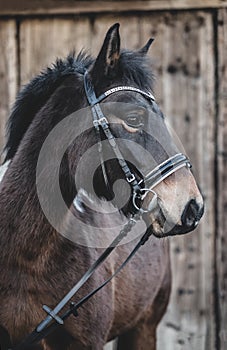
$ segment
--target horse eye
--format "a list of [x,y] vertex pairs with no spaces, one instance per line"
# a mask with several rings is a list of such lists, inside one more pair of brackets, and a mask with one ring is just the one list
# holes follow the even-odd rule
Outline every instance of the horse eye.
[[137,128],[141,127],[143,124],[143,120],[141,116],[137,115],[131,115],[127,116],[126,120],[125,120],[128,126],[132,127]]

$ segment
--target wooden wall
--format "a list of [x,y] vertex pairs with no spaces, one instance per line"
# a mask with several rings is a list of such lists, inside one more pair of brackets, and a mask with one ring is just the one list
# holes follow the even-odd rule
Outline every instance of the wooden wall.
[[46,1],[46,10],[43,1],[31,2],[8,1],[0,6],[0,46],[1,50],[0,73],[0,147],[4,145],[4,127],[18,88],[57,57],[65,56],[71,49],[89,48],[92,54],[97,54],[106,31],[115,22],[120,22],[122,42],[123,46],[133,49],[140,48],[150,36],[157,38],[150,53],[157,79],[156,88],[156,96],[165,114],[180,137],[193,164],[193,170],[204,195],[206,204],[205,215],[198,229],[189,235],[170,239],[172,260],[173,284],[171,299],[166,315],[159,327],[158,334],[158,350],[223,350],[227,348],[227,237],[227,222],[225,210],[227,206],[227,175],[226,162],[227,128],[226,124],[227,106],[227,18],[226,1],[217,0],[213,1],[176,0],[172,1],[105,1],[101,2],[83,1],[58,1],[54,2]]

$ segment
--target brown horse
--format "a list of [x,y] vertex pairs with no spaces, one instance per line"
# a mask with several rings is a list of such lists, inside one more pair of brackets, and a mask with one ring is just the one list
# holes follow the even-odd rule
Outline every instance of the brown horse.
[[[114,185],[118,180],[122,200],[129,187],[125,183],[123,174],[118,161],[113,155],[104,161],[105,174],[103,174],[103,162],[92,175],[89,165],[94,161],[83,162],[83,155],[93,147],[97,150],[97,130],[93,127],[82,130],[81,118],[91,117],[90,109],[81,116],[74,113],[88,106],[83,83],[84,72],[88,71],[97,96],[109,89],[118,86],[131,86],[150,93],[152,86],[152,77],[146,55],[152,40],[140,50],[133,52],[120,49],[119,24],[109,29],[99,54],[95,60],[81,53],[76,59],[72,54],[64,61],[58,60],[56,64],[31,81],[19,94],[8,124],[8,138],[6,146],[6,161],[11,160],[1,184],[0,209],[1,214],[0,227],[0,323],[1,349],[6,349],[21,342],[46,316],[41,306],[45,304],[53,308],[99,256],[111,238],[117,236],[119,229],[134,212],[130,193],[127,201],[116,211],[116,203],[111,203]],[[39,344],[33,345],[29,349],[62,350],[93,349],[101,350],[107,341],[119,336],[118,349],[152,350],[156,348],[155,341],[156,328],[165,311],[168,302],[171,284],[170,261],[167,241],[159,238],[193,231],[203,214],[203,200],[190,170],[186,167],[182,167],[154,187],[158,198],[156,209],[146,215],[146,222],[153,234],[148,241],[116,278],[86,303],[79,311],[79,317],[70,317],[60,329],[45,337]],[[124,157],[129,157],[129,166],[139,180],[141,169],[153,169],[149,156],[158,164],[162,163],[171,155],[176,154],[177,149],[166,128],[164,118],[155,101],[149,101],[138,92],[122,90],[110,95],[103,104],[112,132],[118,141],[123,140],[121,149]],[[135,228],[128,241],[118,247],[80,290],[73,300],[76,301],[103,282],[117,267],[132,250],[139,235]],[[64,125],[57,137],[52,138],[43,163],[38,161],[46,140],[53,130],[68,116],[73,116],[75,130]],[[59,177],[56,182],[54,157],[56,153],[60,154],[65,135],[73,134],[77,129],[77,134],[65,150],[59,166]],[[54,211],[55,200],[49,203],[49,198],[56,193],[59,184],[65,205],[60,214]],[[94,193],[90,193],[86,181],[79,189],[74,178],[79,171],[81,181],[93,177]],[[88,233],[96,227],[95,240],[91,242]],[[143,201],[149,203],[152,195],[148,194]],[[101,141],[105,142],[105,134],[100,130]],[[41,182],[41,193],[36,189]],[[55,218],[56,226],[48,215]],[[43,204],[47,203],[47,212],[43,208]],[[109,102],[113,108],[109,112]]]

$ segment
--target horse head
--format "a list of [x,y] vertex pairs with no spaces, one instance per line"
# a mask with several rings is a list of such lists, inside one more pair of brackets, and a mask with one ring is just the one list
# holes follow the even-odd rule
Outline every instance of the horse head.
[[[163,176],[161,165],[171,168],[173,161],[180,152],[176,144],[175,139],[171,134],[166,125],[166,119],[152,95],[152,88],[153,78],[146,55],[153,40],[151,38],[142,49],[133,52],[120,49],[119,24],[114,24],[107,33],[102,47],[97,58],[88,70],[90,82],[97,96],[107,95],[100,104],[102,113],[109,123],[111,132],[115,137],[122,155],[139,184],[143,183],[144,190],[144,205],[148,207],[155,193],[156,199],[156,206],[146,216],[146,223],[157,237],[186,233],[194,230],[203,214],[203,199],[187,162],[170,172],[168,176]],[[94,173],[94,190],[97,195],[116,202],[126,216],[134,210],[137,205],[133,205],[131,187],[126,181],[117,181],[126,177],[119,165],[119,160],[115,156],[112,148],[106,140],[105,132],[101,130],[99,135],[102,146],[102,163]],[[160,172],[158,179],[154,184],[145,181],[154,168]],[[90,168],[86,164],[83,168],[82,175]],[[126,87],[133,87],[136,91],[128,89]],[[120,198],[116,199],[117,193]]]

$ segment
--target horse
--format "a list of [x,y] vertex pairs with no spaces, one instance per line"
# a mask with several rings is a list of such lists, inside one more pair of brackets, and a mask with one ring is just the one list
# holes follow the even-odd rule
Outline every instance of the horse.
[[[98,56],[94,59],[83,51],[77,56],[73,52],[65,59],[58,59],[56,63],[32,79],[19,93],[8,122],[8,131],[5,149],[5,162],[8,166],[0,185],[0,250],[0,336],[1,350],[16,347],[45,317],[43,303],[53,308],[90,267],[128,219],[133,219],[137,208],[144,208],[139,230],[149,229],[150,237],[125,268],[80,309],[77,317],[70,316],[62,326],[52,333],[46,335],[39,343],[30,345],[29,350],[101,350],[108,341],[118,337],[118,350],[156,350],[156,329],[166,310],[171,288],[171,277],[169,243],[164,237],[187,233],[195,229],[203,214],[203,198],[188,166],[179,166],[173,173],[168,165],[170,172],[152,187],[144,189],[144,198],[132,196],[132,186],[141,186],[141,169],[152,170],[154,163],[167,168],[169,156],[173,161],[177,148],[166,126],[165,118],[152,96],[153,84],[153,75],[147,55],[152,40],[139,50],[131,51],[120,48],[119,24],[115,24],[108,30]],[[98,286],[114,272],[120,263],[132,250],[138,237],[137,229],[133,229],[133,236],[115,248],[110,256],[78,292],[72,301],[78,300]],[[92,156],[88,162],[83,163],[83,157],[92,147],[97,155],[110,152],[99,164],[93,174],[89,174],[89,165],[94,161]],[[57,192],[58,185],[65,205],[60,213],[56,211],[51,217],[56,198],[50,203],[49,198]],[[87,128],[81,129],[82,118],[92,118],[92,113],[101,113],[102,118]],[[98,111],[97,104],[89,103],[89,95],[101,96],[108,91]],[[113,201],[114,183],[125,201],[122,205]],[[63,125],[57,135],[52,134],[51,142],[45,142],[59,124]],[[62,154],[58,170],[53,160],[57,153]],[[95,238],[91,243],[86,231],[95,229]],[[91,179],[94,189],[92,194],[84,178]],[[155,196],[157,205],[151,210],[146,210]],[[121,158],[117,157],[116,145],[119,139]],[[108,144],[101,152],[96,149],[107,140]],[[76,184],[75,175],[78,171],[81,185]],[[88,86],[84,85],[85,74],[89,79]],[[62,146],[69,133],[71,139]],[[63,123],[70,115],[70,124]],[[159,136],[165,145],[160,146]],[[44,157],[40,163],[40,153]],[[100,130],[100,124],[106,127]]]

